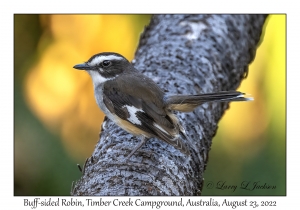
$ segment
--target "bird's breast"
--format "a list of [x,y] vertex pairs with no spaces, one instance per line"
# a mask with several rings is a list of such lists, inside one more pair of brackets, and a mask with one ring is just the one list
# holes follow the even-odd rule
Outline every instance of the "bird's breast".
[[109,111],[104,103],[103,98],[103,84],[99,85],[94,87],[94,94],[96,101],[97,104],[104,114],[109,118],[113,120],[114,117],[112,113]]

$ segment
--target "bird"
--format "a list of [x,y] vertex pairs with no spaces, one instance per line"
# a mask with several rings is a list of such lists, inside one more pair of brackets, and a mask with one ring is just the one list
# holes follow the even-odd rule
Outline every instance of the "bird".
[[112,52],[103,52],[94,55],[85,62],[72,67],[78,70],[85,70],[91,76],[94,88],[94,94],[97,104],[106,116],[121,128],[135,136],[139,136],[141,140],[138,144],[125,159],[126,162],[139,148],[143,146],[148,139],[153,138],[157,138],[171,145],[189,157],[190,153],[188,148],[183,142],[181,137],[187,138],[185,130],[179,120],[173,111],[186,112],[191,112],[197,107],[207,102],[216,102],[249,101],[254,99],[248,96],[244,93],[234,90],[192,95],[165,94],[163,90],[151,79],[136,69],[125,57],[118,53]]

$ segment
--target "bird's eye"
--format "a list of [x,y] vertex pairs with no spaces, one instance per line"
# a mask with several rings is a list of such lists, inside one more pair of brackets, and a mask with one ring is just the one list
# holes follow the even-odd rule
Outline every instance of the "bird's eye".
[[104,60],[102,63],[103,66],[106,67],[110,66],[111,65],[111,61],[107,60]]

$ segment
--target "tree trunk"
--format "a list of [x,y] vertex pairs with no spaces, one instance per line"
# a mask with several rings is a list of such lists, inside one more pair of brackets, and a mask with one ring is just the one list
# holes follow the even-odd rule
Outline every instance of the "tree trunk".
[[[154,15],[149,25],[143,33],[133,63],[136,68],[154,80],[166,93],[191,94],[208,93],[236,89],[248,72],[248,66],[254,59],[267,15]],[[176,113],[186,130],[189,140],[182,140],[190,148],[191,154],[189,158],[171,146],[160,140],[153,138],[148,140],[145,145],[138,150],[127,163],[121,162],[141,140],[120,128],[106,118],[103,123],[100,138],[91,157],[87,159],[81,179],[76,182],[72,189],[71,195],[200,195],[203,183],[203,176],[213,138],[217,129],[217,124],[224,112],[228,107],[228,103],[208,103],[199,107],[191,113]]]

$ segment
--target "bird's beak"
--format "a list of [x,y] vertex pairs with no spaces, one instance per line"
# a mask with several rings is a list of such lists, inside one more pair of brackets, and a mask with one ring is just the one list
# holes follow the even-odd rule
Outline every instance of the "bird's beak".
[[78,64],[72,67],[79,70],[90,70],[90,66],[88,64],[84,63],[80,64]]

